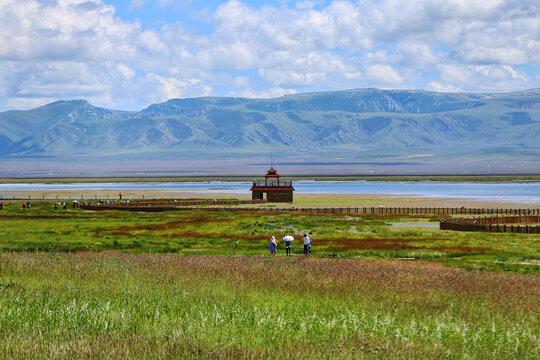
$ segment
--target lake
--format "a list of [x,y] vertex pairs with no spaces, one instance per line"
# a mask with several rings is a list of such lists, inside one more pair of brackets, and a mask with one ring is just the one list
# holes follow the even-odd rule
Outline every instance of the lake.
[[[293,182],[297,194],[359,194],[392,195],[437,198],[457,198],[478,201],[517,203],[529,205],[540,205],[540,183],[533,182],[527,183],[462,183],[440,182],[379,182],[357,181],[311,181],[306,180]],[[172,192],[187,192],[244,194],[248,194],[252,182],[181,182],[147,183],[139,182],[94,183],[50,184],[0,184],[0,195],[8,196],[11,192],[42,191],[88,191],[111,190],[125,191],[134,190],[166,190]]]

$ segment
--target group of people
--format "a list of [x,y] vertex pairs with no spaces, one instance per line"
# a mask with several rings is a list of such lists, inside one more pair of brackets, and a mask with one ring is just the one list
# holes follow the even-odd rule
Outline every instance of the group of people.
[[54,209],[57,210],[59,206],[61,206],[63,210],[67,210],[67,204],[65,201],[63,204],[59,202],[55,202],[54,205]]
[[[305,256],[311,256],[311,244],[312,242],[310,237],[305,233],[303,236],[303,252]],[[283,239],[285,246],[286,252],[286,256],[291,256],[292,252],[292,241],[294,241],[294,237],[290,235],[285,235]],[[276,256],[277,254],[278,241],[275,236],[272,236],[269,244],[269,248],[270,253]]]

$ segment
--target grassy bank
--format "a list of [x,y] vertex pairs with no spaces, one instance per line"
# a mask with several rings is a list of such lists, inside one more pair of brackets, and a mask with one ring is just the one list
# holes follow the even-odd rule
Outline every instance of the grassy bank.
[[[9,204],[0,213],[0,251],[107,251],[114,250],[132,253],[169,253],[219,255],[263,255],[267,253],[268,239],[273,235],[279,239],[286,234],[296,235],[296,240],[293,244],[293,253],[298,254],[302,253],[301,234],[308,232],[313,234],[313,255],[317,257],[339,257],[383,259],[394,258],[406,258],[439,262],[458,267],[530,273],[540,273],[540,243],[538,235],[493,233],[475,233],[444,231],[438,229],[439,217],[427,215],[421,216],[362,216],[313,214],[209,212],[186,211],[158,213],[146,213],[115,211],[54,210],[52,204],[44,202],[34,204],[30,210],[21,210],[18,204]],[[284,252],[283,243],[278,243],[278,252],[281,256]]]
[[466,271],[431,263],[390,260],[338,260],[334,259],[225,256],[190,256],[169,254],[67,253],[10,253],[0,253],[0,354],[2,358],[51,358],[55,359],[108,358],[302,358],[378,358],[401,359],[409,358],[534,359],[540,356],[538,345],[540,333],[539,313],[540,279],[534,275]]

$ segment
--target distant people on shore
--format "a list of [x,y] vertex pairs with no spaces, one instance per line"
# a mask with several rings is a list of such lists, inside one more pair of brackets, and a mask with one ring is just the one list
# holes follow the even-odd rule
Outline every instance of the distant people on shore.
[[23,202],[22,205],[22,209],[25,210],[26,210],[26,203]]
[[122,195],[123,194],[119,193],[119,200],[122,200]]
[[28,202],[26,204],[28,209],[32,208],[31,207],[30,201],[26,201]]
[[64,210],[67,210],[67,203],[64,202],[62,206],[63,211]]

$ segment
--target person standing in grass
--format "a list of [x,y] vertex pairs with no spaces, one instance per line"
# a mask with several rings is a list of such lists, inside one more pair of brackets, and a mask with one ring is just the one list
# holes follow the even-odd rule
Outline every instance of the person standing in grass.
[[275,257],[277,254],[277,241],[274,235],[273,237],[272,235],[269,246],[269,250]]
[[294,239],[294,237],[290,235],[287,235],[283,237],[283,239],[285,244],[286,250],[286,255],[289,256],[290,256],[292,252],[292,248],[291,246],[292,242]]
[[311,240],[309,236],[305,232],[303,240],[304,248],[304,255],[309,256],[311,251]]

